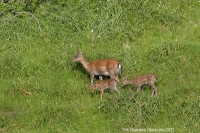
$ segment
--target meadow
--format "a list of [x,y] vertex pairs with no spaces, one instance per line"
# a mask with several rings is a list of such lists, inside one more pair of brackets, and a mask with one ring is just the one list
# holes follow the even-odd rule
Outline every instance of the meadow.
[[[187,133],[195,133],[200,132],[200,86],[199,82],[200,74],[200,65],[199,61],[200,57],[200,2],[196,0],[171,0],[167,1],[155,0],[134,1],[130,0],[103,0],[99,1],[87,0],[73,0],[31,1],[31,5],[23,5],[26,3],[19,3],[0,2],[0,97],[0,132],[23,133],[33,133],[37,132],[46,133],[57,132],[76,133],[102,133],[143,132],[164,132]],[[119,60],[123,65],[122,75],[120,77],[120,82],[125,76],[129,78],[148,73],[152,73],[156,75],[158,79],[157,85],[158,89],[158,97],[151,97],[151,90],[150,86],[143,86],[139,94],[131,84],[121,88],[121,81],[118,87],[120,94],[108,90],[104,93],[102,102],[100,99],[98,90],[91,96],[90,85],[90,76],[80,63],[73,63],[72,60],[80,50],[88,62],[97,59],[110,58]],[[98,81],[97,77],[94,82]]]

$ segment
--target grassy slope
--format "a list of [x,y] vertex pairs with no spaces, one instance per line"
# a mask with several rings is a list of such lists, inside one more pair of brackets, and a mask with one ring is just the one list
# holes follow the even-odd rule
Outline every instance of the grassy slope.
[[[199,41],[199,22],[200,18],[199,13],[199,3],[185,0],[181,2],[177,1],[166,2],[162,2],[154,0],[141,3],[128,1],[120,2],[106,1],[108,2],[79,2],[75,4],[71,1],[64,3],[43,3],[34,14],[38,19],[41,25],[42,33],[39,30],[35,20],[29,16],[24,14],[19,17],[7,19],[1,18],[0,41],[0,54],[0,80],[1,84],[0,89],[0,130],[10,132],[122,132],[123,130],[152,128],[157,129],[174,128],[175,132],[196,132],[200,130],[199,123],[199,103],[199,83],[200,65],[198,61],[200,56]],[[72,59],[80,49],[88,61],[99,58],[114,58],[120,60],[123,64],[123,74],[121,78],[126,76],[131,77],[146,73],[155,73],[158,78],[158,84],[159,94],[157,98],[150,98],[151,91],[149,87],[144,87],[142,91],[138,94],[130,86],[120,89],[121,94],[111,93],[105,93],[103,97],[103,102],[99,100],[98,92],[92,97],[90,96],[89,83],[89,77],[87,73],[80,64],[72,63]],[[24,90],[33,93],[27,96]],[[133,93],[134,97],[130,98]]]

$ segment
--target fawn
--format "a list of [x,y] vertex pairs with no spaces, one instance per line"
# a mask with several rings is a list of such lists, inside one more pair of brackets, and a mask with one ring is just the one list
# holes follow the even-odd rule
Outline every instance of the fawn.
[[100,98],[102,101],[102,96],[104,92],[104,90],[109,88],[113,91],[114,90],[118,92],[119,93],[118,89],[117,88],[118,81],[116,79],[110,78],[111,79],[101,80],[96,83],[97,84],[91,85],[91,90],[93,94],[94,92],[94,90],[97,89],[100,91]]
[[122,87],[128,84],[135,84],[137,87],[137,91],[139,92],[141,88],[142,85],[149,84],[152,88],[152,92],[151,97],[155,94],[157,97],[157,88],[155,84],[156,80],[156,76],[153,74],[145,74],[147,75],[138,76],[132,79],[130,79],[124,78],[122,81]]

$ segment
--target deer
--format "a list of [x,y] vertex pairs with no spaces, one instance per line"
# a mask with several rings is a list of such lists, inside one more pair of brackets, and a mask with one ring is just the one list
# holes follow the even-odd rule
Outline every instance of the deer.
[[144,75],[138,76],[132,79],[130,79],[124,78],[122,81],[122,87],[128,84],[133,84],[137,86],[137,92],[139,92],[141,88],[141,86],[148,84],[152,87],[152,92],[151,97],[153,97],[154,93],[157,97],[157,88],[155,84],[156,80],[156,76],[153,74],[148,74]]
[[94,94],[95,89],[98,89],[100,92],[100,100],[102,100],[102,96],[104,92],[104,90],[110,88],[112,92],[114,90],[119,93],[118,88],[117,90],[118,81],[116,79],[112,78],[109,79],[101,80],[97,82],[97,83],[90,86],[92,94]]
[[95,74],[96,75],[98,75],[100,80],[104,79],[103,78],[102,76],[110,76],[110,78],[113,78],[117,80],[118,81],[119,81],[118,76],[119,75],[121,75],[122,71],[122,66],[121,62],[118,61],[113,59],[104,59],[94,60],[90,62],[87,62],[84,57],[82,53],[83,52],[79,52],[73,59],[72,62],[80,62],[87,71],[89,72],[90,76],[90,82],[92,86],[93,84]]

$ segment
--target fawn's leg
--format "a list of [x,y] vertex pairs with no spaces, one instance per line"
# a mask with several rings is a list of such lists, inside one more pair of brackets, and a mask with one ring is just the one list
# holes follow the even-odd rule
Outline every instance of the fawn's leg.
[[118,74],[117,76],[116,74],[115,79],[119,82]]
[[101,76],[99,76],[99,80],[102,80],[104,78]]
[[140,92],[141,87],[139,85],[137,88],[137,92]]
[[152,83],[150,84],[153,90],[152,93],[151,97],[155,94],[157,97],[157,88],[154,83]]
[[152,88],[152,92],[151,96],[152,98],[155,92],[154,88]]
[[120,96],[120,92],[117,88],[116,86],[114,89]]
[[102,100],[103,90],[101,90],[100,93],[100,100]]
[[119,89],[118,91],[117,87],[115,87],[114,90],[119,93]]
[[90,74],[91,80],[90,81],[91,85],[93,85],[94,75],[95,74]]

